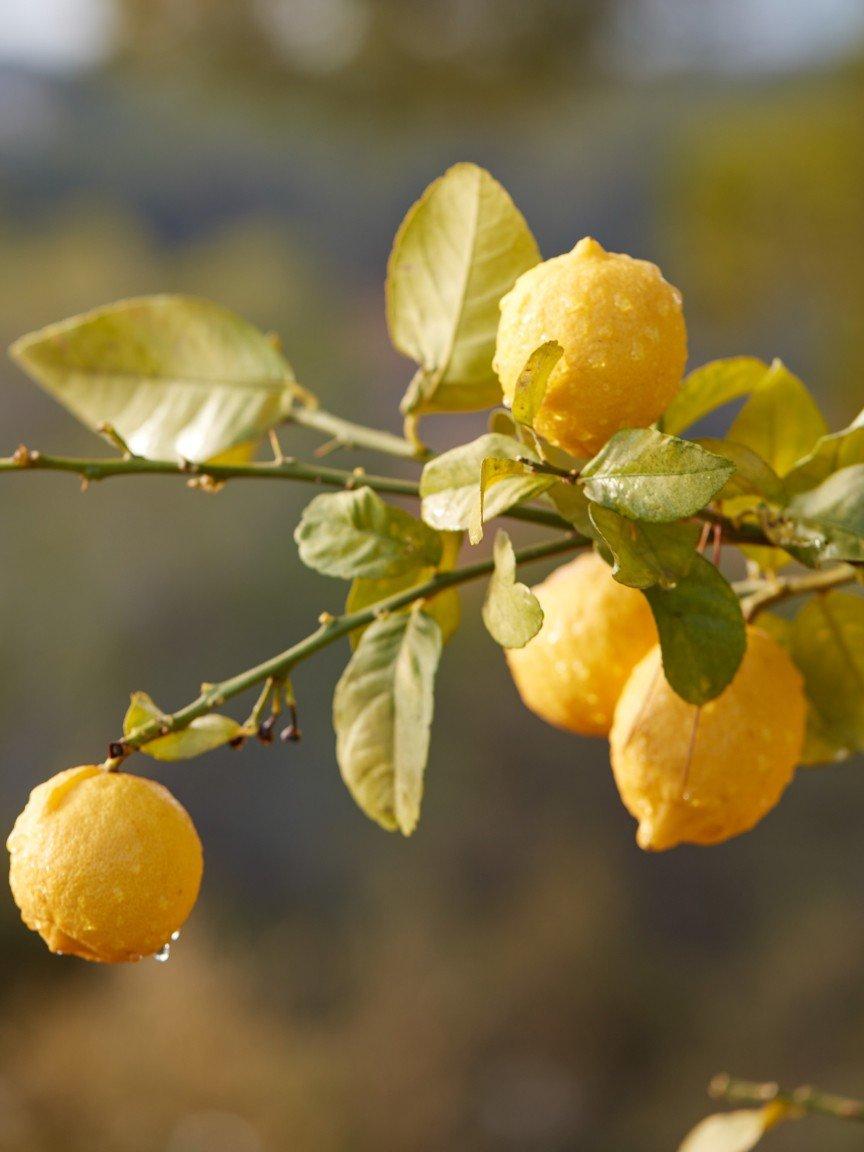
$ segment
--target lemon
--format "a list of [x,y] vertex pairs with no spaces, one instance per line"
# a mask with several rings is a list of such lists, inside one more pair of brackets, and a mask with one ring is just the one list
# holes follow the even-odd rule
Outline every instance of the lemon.
[[594,455],[614,432],[623,428],[648,426],[661,416],[678,389],[687,359],[687,339],[680,292],[666,281],[657,265],[621,254],[607,253],[597,241],[584,237],[571,252],[546,261],[525,272],[502,300],[494,363],[507,403],[511,404],[517,380],[530,354],[545,341],[556,340],[564,353],[552,373],[544,400],[535,420],[535,430],[548,441],[578,457]]
[[200,841],[188,813],[163,786],[150,780],[89,765],[65,770],[34,789],[9,838],[11,890],[26,925],[40,934],[52,951],[108,963],[133,961],[158,952],[182,926],[196,902],[204,865]]
[[595,553],[587,553],[557,569],[533,590],[544,611],[544,622],[538,634],[523,648],[507,651],[508,664],[520,696],[528,708],[550,724],[582,735],[605,735],[609,731],[617,699],[634,666],[658,640],[650,608],[642,594],[615,581],[607,564]]
[[623,804],[638,821],[637,843],[644,849],[663,850],[681,843],[715,844],[751,829],[776,805],[790,781],[801,754],[805,729],[806,705],[801,676],[786,651],[771,636],[755,627],[748,627],[746,653],[734,680],[717,699],[698,707],[687,703],[671,689],[663,674],[659,647],[653,648],[635,668],[619,700],[610,737],[612,767]]

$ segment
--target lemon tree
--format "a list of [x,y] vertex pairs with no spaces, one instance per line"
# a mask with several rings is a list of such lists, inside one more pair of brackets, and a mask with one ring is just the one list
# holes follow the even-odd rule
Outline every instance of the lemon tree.
[[[334,688],[334,762],[360,810],[387,830],[410,835],[421,818],[428,762],[435,757],[434,679],[442,659],[458,659],[461,586],[485,582],[480,611],[492,642],[503,648],[518,692],[535,716],[578,735],[611,736],[612,769],[645,848],[713,842],[753,827],[778,800],[800,764],[830,763],[864,748],[864,597],[864,413],[831,432],[805,384],[784,363],[737,355],[686,371],[687,339],[683,297],[655,264],[581,238],[570,252],[544,259],[525,219],[503,186],[476,164],[458,164],[428,186],[398,229],[387,266],[386,319],[393,346],[413,362],[401,404],[402,432],[349,422],[321,406],[315,385],[272,337],[219,305],[196,297],[161,295],[115,302],[23,336],[11,350],[21,368],[111,447],[87,459],[48,455],[21,444],[0,462],[5,477],[43,470],[76,474],[87,484],[122,475],[163,475],[213,493],[238,478],[311,484],[317,489],[294,532],[300,559],[324,579],[344,582],[344,612],[324,612],[302,638],[167,711],[138,689],[102,761],[37,787],[10,839],[13,889],[25,920],[56,950],[108,961],[157,952],[191,910],[200,878],[200,849],[190,821],[161,788],[120,769],[136,754],[170,763],[249,741],[299,740],[301,703],[292,684],[293,670],[327,646],[344,643],[347,667]],[[297,425],[326,435],[330,446],[400,459],[395,473],[285,454]],[[487,410],[487,431],[434,455],[422,442],[423,420]],[[725,435],[704,438],[703,419],[736,401]],[[142,863],[136,881],[118,879],[110,862],[125,852]],[[555,569],[532,588],[523,578],[524,567],[545,562]],[[232,717],[230,701],[252,693],[247,714]]]

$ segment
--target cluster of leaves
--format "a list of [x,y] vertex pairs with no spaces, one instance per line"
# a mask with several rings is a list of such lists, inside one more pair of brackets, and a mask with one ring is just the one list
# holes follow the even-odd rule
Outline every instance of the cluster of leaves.
[[[643,591],[656,618],[667,678],[684,700],[703,705],[730,684],[746,649],[745,621],[737,592],[699,549],[700,537],[711,522],[733,525],[747,556],[766,573],[795,562],[808,568],[864,562],[864,414],[841,432],[829,433],[806,387],[782,365],[745,357],[714,362],[692,372],[657,427],[619,430],[591,460],[577,460],[540,441],[531,428],[563,349],[550,340],[534,351],[523,368],[510,412],[493,411],[487,433],[430,460],[422,470],[420,519],[384,501],[369,486],[315,497],[295,532],[301,560],[322,574],[350,581],[345,610],[354,613],[452,570],[465,536],[475,546],[491,520],[527,504],[543,509],[580,544],[597,547],[619,582]],[[24,337],[12,349],[20,365],[94,431],[109,423],[135,455],[198,462],[251,456],[264,434],[313,398],[301,388],[277,341],[213,303],[184,297],[156,296],[121,302]],[[393,344],[418,366],[401,406],[411,435],[421,415],[494,409],[502,397],[492,366],[500,298],[541,256],[528,226],[504,189],[485,170],[461,163],[434,182],[408,213],[396,236],[387,274],[387,321]],[[352,634],[353,655],[335,692],[334,713],[339,769],[361,809],[385,827],[410,833],[418,821],[433,708],[434,679],[443,644],[459,626],[459,602],[455,588],[445,588]],[[812,707],[808,760],[834,759],[864,745],[864,599],[838,592],[808,603],[794,620],[773,623],[804,673]],[[523,647],[542,626],[543,610],[529,589],[517,581],[514,549],[506,532],[499,531],[482,616],[492,637],[504,647]],[[192,755],[237,738],[236,722],[212,715],[143,747],[163,759]],[[744,402],[724,439],[684,439],[681,435],[718,408],[742,397]],[[126,730],[161,715],[149,699],[134,699]]]

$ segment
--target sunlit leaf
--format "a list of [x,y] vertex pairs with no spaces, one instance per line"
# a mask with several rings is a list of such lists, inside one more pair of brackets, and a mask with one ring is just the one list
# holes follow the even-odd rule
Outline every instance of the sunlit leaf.
[[864,560],[864,464],[856,464],[832,474],[816,488],[800,493],[789,502],[786,511],[792,516],[808,524],[816,531],[819,541],[816,545],[822,560]]
[[516,382],[512,405],[513,416],[521,424],[532,427],[545,395],[551,374],[563,354],[563,348],[554,340],[543,344],[532,352],[520,374]]
[[660,426],[667,433],[677,435],[719,407],[754,390],[772,369],[764,361],[751,357],[737,357],[712,361],[696,369],[685,378],[680,389],[661,419]]
[[772,1128],[785,1113],[773,1103],[757,1109],[745,1109],[715,1114],[704,1119],[693,1129],[680,1146],[679,1152],[749,1152],[756,1147],[765,1133]]
[[792,626],[792,655],[804,678],[806,693],[816,715],[809,734],[815,746],[810,749],[810,758],[828,753],[826,759],[838,759],[853,751],[864,749],[864,598],[850,593],[836,591],[812,597],[794,619]]
[[589,515],[590,502],[580,486],[556,479],[545,494],[544,499],[548,499],[554,506],[558,513],[582,535],[592,539],[597,539],[599,535]]
[[[140,751],[156,760],[169,762],[190,759],[225,745],[242,734],[242,727],[238,722],[228,717],[213,713],[195,719],[184,729],[159,737],[141,746]],[[132,693],[130,705],[124,718],[123,730],[125,735],[154,720],[168,719],[145,692]]]
[[[431,567],[411,571],[395,577],[378,579],[358,578],[352,582],[345,605],[346,612],[351,613],[364,610],[372,604],[426,582],[435,574],[436,569]],[[440,592],[430,599],[424,602],[423,611],[429,615],[438,623],[445,644],[458,628],[461,618],[461,610],[458,589],[450,588]],[[349,637],[352,648],[356,647],[367,628],[360,628],[351,633]],[[411,611],[409,606],[401,611]]]
[[856,464],[864,464],[864,410],[848,428],[820,437],[810,453],[795,465],[785,478],[786,489],[791,495],[818,486],[834,472]]
[[[537,460],[536,454],[514,438],[494,433],[488,433],[473,441],[444,453],[425,465],[421,479],[422,515],[426,523],[438,529],[467,530],[475,516],[483,462],[488,458],[516,460],[522,458]],[[488,521],[506,511],[515,504],[532,497],[550,486],[550,478],[529,473],[505,477],[494,484],[484,495],[483,520]]]
[[395,576],[424,567],[436,567],[441,559],[442,544],[440,535],[404,510],[387,504],[369,487],[318,496],[306,507],[294,535],[302,562],[323,574],[344,578],[362,577],[375,579]]
[[739,601],[734,591],[719,571],[705,558],[697,555],[688,574],[678,580],[674,588],[666,589],[656,586],[645,590],[659,633],[664,671],[668,682],[678,695],[692,704],[703,704],[718,696],[733,679],[746,650],[746,631]]
[[647,428],[624,430],[616,433],[581,472],[585,493],[593,501],[633,519],[662,522],[686,518],[703,508],[723,487],[734,471],[734,464],[692,443]]
[[530,481],[532,494],[537,494],[552,483],[551,478],[538,477],[529,464],[520,461],[497,457],[487,457],[482,462],[478,487],[475,500],[467,527],[469,541],[472,545],[479,543],[483,536],[483,525],[487,517],[486,506],[486,494],[493,486],[509,479],[524,479]]
[[419,819],[434,702],[434,680],[442,645],[439,624],[420,610],[407,613],[395,613],[376,621],[365,632],[337,686],[333,703],[333,719],[337,739],[336,756],[344,781],[360,808],[383,827],[410,835]]
[[642,589],[658,584],[664,587],[674,587],[680,578],[687,575],[697,554],[695,550],[702,529],[695,523],[657,524],[630,520],[609,509],[596,505],[590,505],[590,518],[611,553],[613,560],[613,574],[620,583]]
[[494,571],[489,583],[486,597],[482,611],[483,620],[492,637],[504,648],[522,648],[539,632],[543,622],[543,612],[538,600],[528,587],[516,580],[516,567],[514,550],[506,532],[500,529],[496,534],[494,545]]
[[16,341],[10,354],[36,381],[92,430],[108,422],[138,456],[207,461],[242,443],[256,440],[285,416],[295,391],[291,367],[266,335],[225,308],[204,299],[168,294],[125,300],[49,326]]
[[824,420],[806,386],[779,361],[775,359],[770,370],[756,388],[733,422],[728,434],[729,439],[750,448],[769,464],[779,476],[783,476],[804,456],[811,451],[816,443],[828,431]]
[[397,233],[388,265],[386,300],[388,326],[394,346],[417,363],[420,369],[402,403],[403,412],[464,411],[479,410],[501,402],[501,388],[492,368],[501,297],[510,289],[517,278],[541,259],[529,227],[505,190],[488,172],[473,164],[459,163],[433,182],[409,211]]
[[783,504],[786,498],[785,484],[767,462],[749,447],[728,439],[701,438],[695,442],[707,450],[732,462],[735,466],[735,471],[718,495],[718,499],[725,500],[746,495],[757,495],[772,503]]

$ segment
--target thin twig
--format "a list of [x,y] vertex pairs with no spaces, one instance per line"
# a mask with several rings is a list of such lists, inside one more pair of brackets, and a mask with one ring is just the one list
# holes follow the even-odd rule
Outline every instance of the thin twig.
[[742,611],[746,621],[751,622],[763,611],[788,599],[817,592],[823,592],[855,582],[861,570],[847,564],[841,564],[836,567],[795,576],[776,577],[766,582],[744,581],[733,586],[742,598]]
[[709,1086],[709,1094],[714,1098],[732,1104],[761,1105],[774,1102],[785,1104],[802,1114],[825,1115],[845,1120],[864,1121],[864,1101],[827,1093],[806,1085],[787,1091],[774,1082],[761,1083],[738,1079],[724,1073],[714,1077]]

